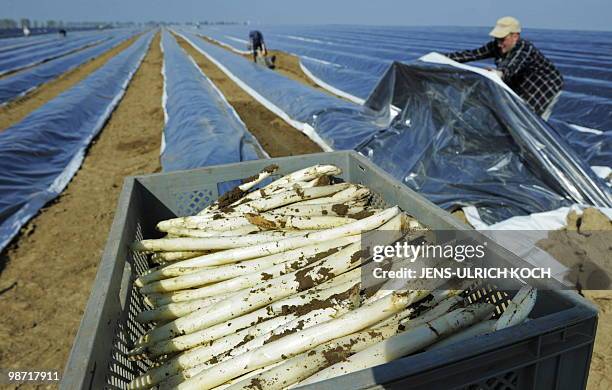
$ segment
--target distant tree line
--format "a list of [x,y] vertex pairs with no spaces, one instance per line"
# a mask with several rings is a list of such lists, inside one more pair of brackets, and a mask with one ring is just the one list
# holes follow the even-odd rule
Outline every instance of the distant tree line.
[[[62,28],[71,29],[113,28],[120,27],[130,27],[138,25],[154,26],[178,24],[175,22],[171,22],[151,21],[143,23],[125,22],[66,22],[59,20],[48,20],[44,21],[36,20],[31,20],[27,18],[22,18],[18,20],[6,18],[0,19],[0,29],[22,29],[26,27],[29,29],[58,29]],[[206,21],[181,23],[183,24],[199,26],[200,25],[246,25],[250,22],[224,21]]]
[[59,20],[49,20],[43,21],[35,20],[31,20],[27,18],[22,18],[18,20],[6,18],[0,19],[0,29],[21,29],[25,27],[29,29],[56,29],[60,28],[75,29],[109,28],[118,27],[130,27],[136,25],[135,23],[131,22],[67,22]]

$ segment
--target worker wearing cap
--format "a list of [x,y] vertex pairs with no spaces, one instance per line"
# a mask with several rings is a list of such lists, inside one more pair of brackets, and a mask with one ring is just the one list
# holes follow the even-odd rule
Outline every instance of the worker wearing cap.
[[494,40],[477,49],[463,51],[447,54],[449,58],[461,63],[489,58],[494,58],[497,68],[496,72],[505,83],[511,88],[539,115],[546,119],[550,116],[552,108],[558,99],[563,85],[563,78],[560,73],[551,62],[530,42],[520,38],[521,26],[518,20],[512,17],[504,17],[499,19],[489,34]]

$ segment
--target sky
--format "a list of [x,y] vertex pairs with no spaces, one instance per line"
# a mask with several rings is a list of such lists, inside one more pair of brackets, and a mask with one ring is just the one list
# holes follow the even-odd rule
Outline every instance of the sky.
[[422,26],[492,26],[497,18],[508,15],[516,16],[525,27],[577,30],[612,30],[612,0],[606,0],[458,0],[249,0],[24,0],[0,0],[0,18],[11,18],[18,19],[24,17],[37,20],[90,21],[124,21],[145,22],[151,20],[173,22],[204,21],[248,21],[267,24],[356,24]]

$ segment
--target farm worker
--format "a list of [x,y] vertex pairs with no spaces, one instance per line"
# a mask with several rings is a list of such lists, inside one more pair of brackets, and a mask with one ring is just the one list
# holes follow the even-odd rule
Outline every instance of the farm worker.
[[258,53],[258,50],[260,50],[262,55],[265,56],[267,55],[267,51],[262,33],[257,30],[253,30],[255,31],[250,31],[249,35],[250,45],[253,55],[253,61],[256,62]]
[[27,37],[31,34],[31,33],[28,27],[27,26],[23,26],[23,27],[22,31],[24,36]]
[[61,30],[58,30],[59,35],[63,37],[66,37],[67,33],[68,32],[64,29],[59,29]]
[[517,19],[508,16],[498,19],[495,26],[488,34],[495,39],[477,49],[454,52],[446,55],[451,59],[461,63],[489,58],[494,58],[497,68],[494,72],[515,92],[523,99],[532,110],[546,120],[550,115],[553,107],[559,98],[564,81],[560,73],[549,59],[548,59],[530,42],[521,38],[521,25]]

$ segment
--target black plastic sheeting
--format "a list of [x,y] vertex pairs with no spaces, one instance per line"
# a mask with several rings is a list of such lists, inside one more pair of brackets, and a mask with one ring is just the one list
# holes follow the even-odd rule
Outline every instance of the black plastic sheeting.
[[[376,132],[387,127],[390,119],[388,112],[382,112],[337,98],[290,79],[219,47],[206,42],[198,36],[190,32],[180,31],[193,45],[213,58],[258,95],[258,100],[265,99],[269,109],[273,106],[279,109],[293,121],[293,125],[303,131],[316,142],[330,150],[340,150],[353,149]],[[308,134],[308,128],[315,130],[315,134]]]
[[97,44],[109,39],[111,34],[105,32],[79,37],[71,37],[55,41],[50,45],[45,45],[41,47],[28,48],[25,52],[18,55],[9,56],[0,61],[0,75],[19,70],[47,61],[66,55],[74,51],[84,48],[88,46]]
[[0,79],[0,105],[5,104],[11,100],[23,95],[42,84],[51,80],[88,61],[97,57],[128,39],[132,37],[136,32],[123,32],[107,41],[95,46],[84,49],[72,54],[62,57],[53,60],[4,78]]
[[473,72],[446,65],[419,62],[408,65],[395,62],[387,71],[365,104],[373,109],[386,110],[391,104],[402,110],[389,127],[359,147],[358,151],[410,187],[445,209],[469,205],[477,206],[483,222],[492,223],[514,216],[550,210],[576,203],[608,207],[612,206],[612,199],[608,187],[550,126],[525,106],[519,99],[491,80]]
[[0,133],[0,223],[0,250],[2,250],[25,223],[37,213],[44,204],[58,196],[79,168],[88,145],[99,132],[121,98],[130,80],[140,64],[153,37],[152,30],[139,38],[136,42],[109,61],[78,84],[66,91],[26,117],[22,121]]
[[223,96],[201,72],[197,66],[178,45],[175,39],[165,30],[162,36],[162,45],[164,56],[165,99],[166,124],[164,130],[163,151],[161,155],[161,163],[164,171],[172,171],[265,158],[267,155]]

